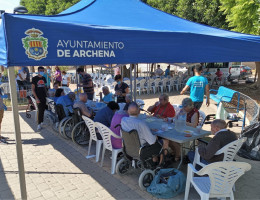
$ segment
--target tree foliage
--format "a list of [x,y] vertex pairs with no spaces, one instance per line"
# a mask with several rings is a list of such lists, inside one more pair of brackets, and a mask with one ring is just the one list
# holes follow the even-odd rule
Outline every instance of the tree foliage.
[[28,9],[28,13],[33,14],[50,15],[54,15],[59,13],[63,11],[80,1],[81,0],[21,0],[20,3],[20,4],[24,6]]
[[222,6],[221,4],[221,9],[227,16],[226,18],[229,25],[232,29],[232,30],[244,33],[259,35],[260,33],[260,21],[259,23],[260,15],[260,2],[257,0],[221,0]]

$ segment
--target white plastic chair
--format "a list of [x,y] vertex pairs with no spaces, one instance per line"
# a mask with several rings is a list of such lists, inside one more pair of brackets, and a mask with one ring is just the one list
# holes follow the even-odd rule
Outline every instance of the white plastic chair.
[[[215,153],[215,155],[225,154],[224,155],[223,161],[233,161],[234,158],[236,154],[241,147],[244,142],[245,142],[247,138],[245,137],[244,137],[230,143],[226,145]],[[194,168],[196,165],[199,165],[203,167],[206,166],[206,165],[200,162],[200,156],[198,150],[198,148],[196,147],[194,160],[193,164]]]
[[62,86],[64,87],[59,87],[64,90],[65,95],[66,95],[71,92],[73,91],[68,87]]
[[90,157],[90,152],[91,148],[92,140],[96,141],[96,162],[100,161],[99,160],[99,159],[101,148],[103,141],[104,140],[98,140],[97,138],[95,129],[95,125],[94,121],[89,118],[85,116],[82,116],[82,117],[85,122],[85,123],[89,130],[90,134],[89,146],[88,151],[87,157]]
[[171,88],[175,89],[174,88],[174,84],[175,78],[170,78],[167,83],[166,86],[168,87],[168,91],[171,92]]
[[160,83],[162,84],[160,85],[159,86],[161,90],[161,93],[165,92],[163,91],[166,90],[166,85],[168,81],[168,78],[164,78]]
[[155,84],[150,87],[153,89],[154,95],[157,91],[159,86],[159,82],[162,80],[159,78],[156,79],[152,82]]
[[30,97],[34,105],[35,109],[35,120],[37,123],[38,119],[38,106],[35,98],[31,96]]
[[[208,165],[204,167],[198,172],[192,164],[188,164],[188,171],[186,184],[185,195],[185,200],[188,200],[190,185],[192,184],[197,192],[200,194],[201,200],[205,200],[211,198],[224,198],[228,197],[232,200],[234,200],[234,195],[232,189],[233,186],[240,176],[241,176],[247,171],[251,170],[251,165],[247,163],[243,162],[236,162],[230,161],[232,162],[216,162]],[[204,175],[208,175],[208,177],[194,177],[194,172],[200,176]]]
[[199,122],[197,128],[200,128],[201,129],[204,124],[206,117],[206,115],[203,111],[199,110]]
[[136,89],[137,89],[138,92],[139,90],[139,95],[141,95],[142,91],[146,90],[145,89],[145,85],[144,87],[146,80],[144,79],[142,79],[136,83],[138,85]]
[[101,168],[103,165],[103,164],[105,152],[106,149],[112,152],[112,157],[111,170],[111,174],[114,174],[115,172],[116,163],[117,159],[117,155],[121,152],[122,152],[122,148],[120,149],[114,149],[112,146],[111,140],[111,136],[113,136],[115,138],[121,139],[121,137],[112,132],[109,128],[102,124],[98,122],[95,122],[95,125],[98,129],[103,139],[103,147],[101,163]]

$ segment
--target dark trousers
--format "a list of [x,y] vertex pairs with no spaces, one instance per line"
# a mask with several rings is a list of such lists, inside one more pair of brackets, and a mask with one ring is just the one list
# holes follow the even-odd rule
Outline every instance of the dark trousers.
[[25,89],[27,88],[24,88],[25,83],[24,85],[25,82],[23,81],[17,80],[17,82],[19,90],[23,89],[21,88]]
[[201,107],[203,102],[194,102],[194,107],[198,110],[200,110]]
[[41,124],[44,120],[44,112],[46,108],[46,102],[44,102],[40,101],[42,102],[37,104],[38,106],[38,124]]
[[88,97],[88,100],[93,100],[94,94],[95,93],[86,93]]

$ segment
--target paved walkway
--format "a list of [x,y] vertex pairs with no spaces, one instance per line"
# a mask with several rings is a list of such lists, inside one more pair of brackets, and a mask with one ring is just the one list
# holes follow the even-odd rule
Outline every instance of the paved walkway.
[[[93,159],[86,159],[87,148],[80,147],[74,144],[70,141],[62,138],[52,131],[51,127],[46,127],[40,132],[36,132],[36,124],[34,121],[34,116],[30,119],[25,118],[25,112],[20,112],[20,120],[23,144],[24,161],[26,173],[26,180],[28,199],[155,199],[146,192],[139,189],[137,182],[139,173],[136,171],[132,171],[127,175],[122,177],[110,174],[110,163],[109,154],[107,154],[103,168],[100,167],[100,163],[95,163]],[[19,179],[18,175],[16,151],[13,130],[14,132],[12,113],[8,111],[5,114],[2,126],[2,135],[10,137],[10,144],[6,145],[0,145],[0,199],[20,199]],[[235,194],[236,199],[259,199],[260,193],[259,189],[260,177],[259,168],[260,170],[260,162],[249,161],[252,165],[252,170],[242,177],[236,185],[237,192]],[[158,95],[140,96],[146,103],[145,108],[158,100]],[[175,93],[171,93],[170,102],[179,104],[184,96],[180,96]],[[209,108],[204,107],[201,109],[208,113],[214,113],[215,109],[214,104]],[[190,199],[199,199],[199,195],[192,189],[190,195]],[[182,194],[173,199],[183,199],[184,194]],[[186,165],[184,165],[181,170],[186,171]],[[92,149],[94,153],[94,145]],[[236,160],[244,160],[240,158]]]

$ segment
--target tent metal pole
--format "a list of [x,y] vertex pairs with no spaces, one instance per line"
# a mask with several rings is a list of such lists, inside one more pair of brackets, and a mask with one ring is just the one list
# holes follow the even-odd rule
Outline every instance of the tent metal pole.
[[78,66],[76,66],[76,77],[77,91],[77,95],[79,96],[78,83],[78,76],[77,72]]
[[24,168],[23,153],[22,148],[21,135],[19,119],[18,106],[16,87],[15,75],[15,71],[14,67],[9,67],[8,69],[9,83],[11,99],[12,108],[13,114],[14,126],[15,130],[16,148],[17,157],[19,174],[20,187],[22,200],[26,200],[27,198],[26,185]]
[[134,100],[136,103],[136,78],[137,74],[136,71],[137,65],[135,64],[133,64],[134,68]]
[[130,64],[130,91],[131,97],[133,95],[132,86],[132,64]]

